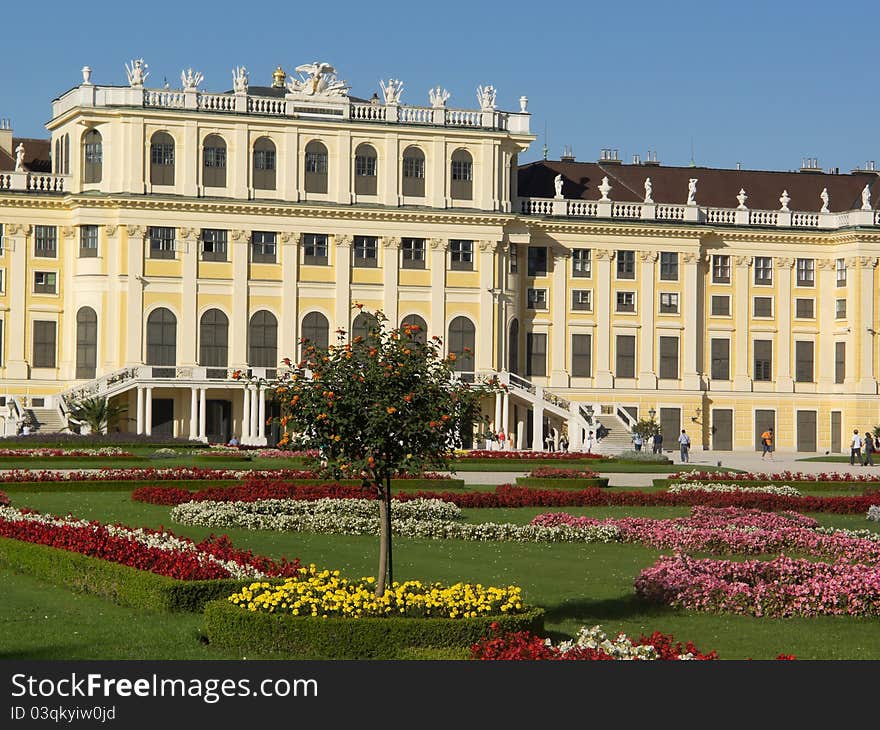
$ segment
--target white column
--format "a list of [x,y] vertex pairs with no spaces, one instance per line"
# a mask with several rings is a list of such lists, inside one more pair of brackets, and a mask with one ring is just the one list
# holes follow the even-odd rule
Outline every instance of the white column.
[[430,279],[431,283],[430,298],[430,320],[428,324],[428,337],[437,336],[441,338],[446,342],[445,321],[445,300],[446,256],[448,248],[448,241],[440,239],[430,239]]
[[553,256],[552,288],[550,293],[551,303],[550,351],[551,367],[550,385],[556,387],[568,387],[570,383],[566,353],[568,349],[567,316],[569,294],[567,286],[567,276],[569,256],[568,252],[556,251]]
[[147,436],[151,435],[152,423],[152,386],[146,387],[145,402],[145,417],[144,432]]
[[687,390],[700,390],[702,386],[701,368],[698,359],[701,325],[698,314],[700,304],[699,299],[698,274],[699,258],[698,253],[685,253],[681,255],[684,265],[684,321],[685,327],[682,333],[684,360],[682,387]]
[[873,361],[873,349],[874,337],[867,331],[874,328],[874,270],[879,260],[874,256],[860,256],[858,277],[860,294],[858,311],[861,317],[857,331],[860,336],[861,341],[859,365],[859,381],[858,392],[866,394],[877,394],[877,381],[874,376]]
[[749,326],[751,301],[749,295],[751,256],[735,256],[735,263],[735,292],[733,298],[735,330],[733,334],[734,342],[733,363],[733,389],[739,391],[752,391],[752,384],[750,362],[749,356],[750,338]]
[[516,449],[521,451],[524,447],[525,425],[525,421],[519,420],[517,424],[516,435]]
[[250,444],[251,439],[250,420],[250,391],[249,386],[246,385],[243,390],[242,412],[241,433],[241,444]]
[[257,439],[259,430],[258,423],[259,414],[258,410],[257,391],[256,386],[250,386],[250,409],[251,419],[250,430],[252,442]]
[[496,393],[494,399],[494,420],[492,425],[493,429],[496,433],[502,429],[502,393]]
[[638,388],[657,388],[657,368],[655,364],[655,312],[658,304],[655,300],[655,263],[658,257],[657,251],[639,251],[638,256],[640,263],[640,295],[638,304],[641,324],[639,349]]
[[543,419],[543,407],[539,405],[535,404],[533,410],[533,430],[532,449],[536,451],[544,451]]
[[595,284],[595,294],[594,309],[596,313],[595,344],[596,361],[595,372],[595,388],[613,388],[613,376],[611,370],[611,325],[610,314],[613,309],[613,302],[611,302],[611,271],[614,252],[610,250],[594,249],[593,275]]
[[199,433],[198,438],[203,441],[207,441],[206,430],[206,388],[201,388],[199,391],[200,396],[199,407]]
[[[776,388],[778,392],[792,392],[794,385],[792,374],[791,339],[791,273],[794,262],[793,258],[779,258],[775,259],[776,276],[778,284],[775,300],[777,329]],[[766,296],[772,296],[774,291],[768,290]],[[828,354],[833,358],[833,353]]]
[[335,270],[336,274],[335,289],[335,323],[331,321],[329,341],[331,345],[336,343],[334,331],[341,328],[347,332],[350,330],[351,312],[351,248],[353,240],[350,235],[335,235]]
[[258,438],[261,446],[266,444],[265,430],[266,412],[265,389],[260,387],[259,392],[259,408],[258,431]]
[[126,362],[129,366],[143,364],[142,337],[144,313],[143,300],[144,246],[145,226],[126,226],[128,241],[127,309],[126,314]]
[[137,386],[137,403],[136,426],[136,431],[138,435],[144,434],[144,388],[141,386]]
[[190,416],[189,435],[189,440],[196,440],[198,436],[198,412],[197,389],[191,386]]
[[505,439],[507,447],[511,447],[510,438],[510,418],[509,413],[510,399],[509,392],[505,391],[503,395],[502,412],[502,427],[505,433],[506,439]]
[[387,317],[392,328],[399,326],[398,302],[399,298],[399,275],[401,239],[397,237],[384,237],[383,242],[384,253],[383,268],[383,305],[384,313]]

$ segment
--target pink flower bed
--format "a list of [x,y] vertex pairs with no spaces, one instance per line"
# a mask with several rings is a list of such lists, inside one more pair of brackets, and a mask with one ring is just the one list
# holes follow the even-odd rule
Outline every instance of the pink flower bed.
[[0,472],[0,482],[13,483],[33,482],[92,481],[183,481],[206,480],[239,480],[245,477],[271,477],[279,479],[312,479],[320,477],[316,472],[290,469],[264,470],[237,470],[188,467],[152,468],[123,468],[101,467],[103,468],[63,472],[48,470],[40,470],[16,469]]
[[636,594],[644,599],[674,607],[700,611],[774,617],[831,615],[880,616],[880,567],[875,565],[851,564],[842,561],[833,564],[781,557],[771,561],[751,561],[699,560],[679,555],[672,557],[662,557],[652,566],[642,571],[635,583]]
[[517,460],[569,460],[602,459],[607,457],[598,454],[575,452],[554,452],[534,451],[474,450],[458,457],[458,460],[465,461],[472,459],[491,459],[516,461]]
[[668,479],[686,482],[754,481],[769,482],[790,482],[794,481],[813,482],[860,482],[873,483],[880,482],[880,474],[866,473],[846,473],[830,472],[810,473],[786,471],[778,472],[713,472],[692,471],[671,473]]
[[540,467],[530,471],[528,475],[531,478],[556,479],[590,479],[595,478],[599,475],[591,470],[583,469],[569,469],[549,467]]
[[619,530],[623,541],[642,543],[660,549],[707,552],[718,554],[763,554],[793,551],[813,556],[844,560],[848,562],[880,563],[880,542],[834,533],[828,534],[817,532],[818,522],[814,519],[793,513],[780,514],[735,508],[694,507],[691,516],[671,519],[628,518],[600,520],[561,513],[538,515],[530,524],[546,526],[594,527],[598,525],[614,526]]

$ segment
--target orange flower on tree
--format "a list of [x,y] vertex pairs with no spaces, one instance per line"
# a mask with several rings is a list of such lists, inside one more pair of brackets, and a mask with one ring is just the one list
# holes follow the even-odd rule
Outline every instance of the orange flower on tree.
[[387,413],[389,414],[393,414],[397,412],[397,408],[392,406],[390,406],[386,408]]

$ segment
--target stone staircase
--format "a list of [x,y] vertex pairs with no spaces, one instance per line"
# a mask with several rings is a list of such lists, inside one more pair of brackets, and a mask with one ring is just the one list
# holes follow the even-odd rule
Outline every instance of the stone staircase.
[[591,430],[595,433],[600,423],[608,430],[608,434],[602,439],[598,443],[593,449],[594,452],[611,455],[615,455],[633,449],[632,440],[632,436],[618,419],[613,416],[603,416],[598,418],[594,416],[592,426],[587,430]]
[[62,418],[58,410],[54,408],[31,408],[24,410],[26,421],[31,429],[31,433],[59,433],[66,432],[67,428],[67,424]]

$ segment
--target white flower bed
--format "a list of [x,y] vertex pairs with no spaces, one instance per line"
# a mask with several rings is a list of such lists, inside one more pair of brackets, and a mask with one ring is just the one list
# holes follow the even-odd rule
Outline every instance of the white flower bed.
[[[263,500],[255,502],[217,502],[205,501],[184,503],[173,508],[171,518],[179,523],[212,527],[233,527],[332,534],[379,534],[378,502],[371,500],[339,499],[322,499],[317,501],[289,500]],[[557,542],[617,542],[620,531],[614,526],[600,525],[583,528],[560,526],[519,525],[510,523],[466,523],[461,520],[461,510],[455,505],[434,499],[428,500],[417,499],[405,502],[392,501],[392,527],[397,536],[416,538],[486,541]]]
[[813,529],[819,533],[830,535],[836,535],[850,538],[867,540],[880,543],[880,532],[867,529],[857,529],[855,530],[842,528],[824,527],[817,527]]
[[668,486],[668,493],[702,492],[723,493],[740,493],[747,494],[760,493],[781,496],[802,496],[802,491],[788,485],[778,486],[770,485],[754,487],[743,487],[729,484],[711,483],[679,483]]
[[[634,646],[625,634],[619,634],[612,641],[599,625],[590,628],[582,627],[573,641],[566,641],[559,644],[558,649],[564,653],[579,648],[586,648],[602,651],[618,660],[656,660],[658,656],[656,648],[651,645]],[[679,659],[693,659],[693,654],[683,654]],[[545,643],[549,646],[553,646],[551,640],[547,639]]]
[[880,505],[872,505],[869,509],[867,515],[867,519],[872,521],[876,521],[880,522]]

